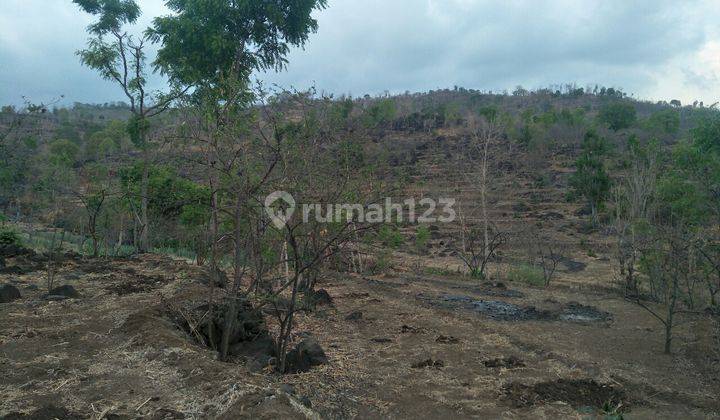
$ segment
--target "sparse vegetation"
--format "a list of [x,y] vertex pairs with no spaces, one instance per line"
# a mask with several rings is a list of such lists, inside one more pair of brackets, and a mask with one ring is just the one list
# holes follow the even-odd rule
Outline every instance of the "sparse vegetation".
[[[318,28],[317,13],[330,4],[324,0],[285,1],[171,0],[168,13],[139,29],[140,9],[135,0],[73,0],[92,19],[87,46],[77,54],[81,63],[115,87],[127,103],[87,104],[35,103],[0,108],[0,364],[4,368],[0,415],[40,418],[235,418],[468,417],[602,416],[621,419],[637,405],[647,417],[717,416],[716,392],[710,386],[720,373],[720,111],[713,105],[641,101],[617,88],[568,85],[497,93],[457,87],[420,93],[333,96],[314,89],[290,90],[253,81],[259,73],[286,69],[292,51],[303,49]],[[30,406],[48,400],[69,408]],[[156,91],[150,73],[163,81]]]

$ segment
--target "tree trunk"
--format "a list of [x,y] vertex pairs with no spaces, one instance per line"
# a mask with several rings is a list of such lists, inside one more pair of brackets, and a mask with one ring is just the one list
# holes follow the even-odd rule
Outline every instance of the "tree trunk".
[[241,238],[242,234],[242,207],[244,202],[242,194],[238,194],[234,215],[234,237],[235,241],[234,264],[234,276],[232,288],[228,300],[228,305],[225,316],[220,349],[220,360],[226,360],[228,355],[230,338],[235,327],[235,321],[237,317],[238,310],[237,301],[243,275]]
[[149,173],[149,162],[147,149],[143,150],[143,171],[141,183],[141,211],[140,242],[138,251],[141,253],[146,253],[149,249],[149,234],[148,211],[148,195]]
[[[208,307],[209,319],[214,321],[214,311],[215,289],[218,278],[217,251],[218,221],[218,205],[217,194],[215,190],[214,174],[211,172],[209,180],[211,195],[211,215],[209,239],[210,245],[210,279],[209,286]],[[214,322],[208,322],[208,337],[211,348],[217,351],[215,339]],[[210,165],[207,170],[212,171]]]
[[[481,193],[481,205],[482,209],[484,242],[483,243],[483,259],[487,260],[489,256],[489,224],[487,212],[487,200],[486,196],[487,190],[487,162],[488,156],[489,136],[486,136],[484,146],[482,166]],[[480,272],[481,276],[483,276],[485,272]]]

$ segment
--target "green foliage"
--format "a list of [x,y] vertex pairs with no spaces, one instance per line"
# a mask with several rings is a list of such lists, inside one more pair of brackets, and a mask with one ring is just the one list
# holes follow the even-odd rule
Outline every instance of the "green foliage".
[[91,134],[85,143],[85,147],[84,154],[86,159],[95,160],[105,158],[114,153],[127,150],[129,147],[129,139],[126,122],[115,120],[109,122],[104,128]]
[[534,286],[540,287],[545,286],[545,282],[542,269],[526,264],[520,264],[509,269],[507,276],[507,280],[515,282],[520,282]]
[[113,31],[117,31],[124,23],[134,23],[140,15],[140,9],[134,0],[73,0],[74,3],[78,5],[87,13],[99,16],[99,21],[89,26],[90,32],[100,35]]
[[388,247],[392,249],[396,249],[401,246],[405,242],[404,238],[400,232],[394,227],[390,225],[383,225],[378,231],[378,238],[383,245]]
[[697,126],[691,130],[691,136],[694,143],[697,148],[702,151],[711,151],[715,153],[720,153],[720,115],[716,114],[712,114],[711,116],[707,116],[699,120]]
[[488,122],[495,122],[495,121],[498,117],[500,113],[497,107],[493,106],[487,106],[482,108],[478,111],[481,116],[485,118]]
[[654,113],[648,118],[647,125],[648,129],[667,134],[675,134],[678,132],[680,124],[680,115],[678,111],[673,109],[666,109]]
[[150,123],[148,119],[139,115],[135,115],[129,119],[127,123],[127,131],[133,144],[137,147],[141,149],[147,146],[146,141],[147,143],[146,134],[150,127]]
[[621,102],[614,102],[601,107],[598,118],[603,123],[607,125],[611,129],[615,131],[631,127],[636,122],[636,112],[635,108],[631,103]]
[[21,241],[20,236],[14,229],[6,227],[0,227],[0,246],[18,246],[23,245]]
[[79,148],[76,144],[64,139],[52,141],[49,146],[49,161],[54,165],[61,167],[71,167],[76,162],[79,152]]
[[580,157],[575,161],[576,172],[570,177],[570,184],[576,193],[586,198],[591,206],[594,221],[596,218],[597,212],[608,197],[611,186],[611,180],[604,167],[603,159],[609,148],[606,140],[593,131],[589,131],[585,135],[582,146],[582,151]]
[[[149,169],[148,198],[148,205],[151,215],[168,220],[178,220],[185,225],[192,226],[203,224],[208,220],[210,193],[206,187],[189,180],[179,177],[174,169],[166,166],[154,166]],[[130,197],[138,198],[140,194],[140,186],[143,168],[141,163],[129,167],[123,168],[118,173],[122,187]]]
[[376,259],[374,265],[370,268],[371,274],[379,274],[387,272],[390,268],[392,266],[391,253],[389,250],[380,250],[376,255]]
[[396,115],[396,109],[394,101],[391,99],[381,99],[372,104],[363,115],[363,119],[364,123],[367,127],[372,128],[388,124],[394,120]]
[[520,130],[520,133],[518,137],[518,141],[521,145],[525,146],[529,146],[533,139],[533,131],[531,125],[526,123],[522,127]]
[[427,248],[428,242],[430,238],[430,231],[427,226],[423,225],[419,225],[416,230],[415,242],[415,246],[418,251],[425,251]]
[[247,80],[253,70],[280,69],[284,67],[290,48],[304,45],[309,35],[317,30],[317,21],[311,17],[311,12],[326,7],[326,0],[302,0],[290,2],[282,0],[252,1],[208,0],[170,0],[165,3],[174,14],[155,18],[152,27],[146,31],[151,40],[161,43],[155,64],[163,73],[184,84],[216,84],[233,71],[235,76]]

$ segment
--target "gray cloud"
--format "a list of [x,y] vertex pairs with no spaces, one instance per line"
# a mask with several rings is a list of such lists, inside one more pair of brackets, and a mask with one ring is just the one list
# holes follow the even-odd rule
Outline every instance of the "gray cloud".
[[[312,36],[306,48],[292,51],[287,71],[279,74],[261,74],[257,76],[269,82],[302,88],[312,84],[326,92],[355,94],[413,91],[458,86],[489,90],[510,89],[519,84],[529,87],[541,87],[556,83],[600,84],[622,87],[641,96],[664,97],[668,95],[713,95],[712,87],[718,88],[717,78],[699,71],[696,54],[708,42],[719,40],[713,26],[720,14],[711,0],[666,1],[662,0],[608,1],[561,0],[553,1],[512,0],[504,1],[442,0],[334,0],[328,9],[317,13],[321,30]],[[85,38],[84,29],[89,21],[67,0],[3,0],[8,3],[0,13],[0,103],[17,102],[20,95],[43,99],[64,93],[69,101],[100,102],[123,99],[118,90],[78,64],[73,52],[83,46]],[[141,0],[145,25],[152,16],[163,12],[162,0]],[[686,83],[688,71],[712,82],[695,90]]]

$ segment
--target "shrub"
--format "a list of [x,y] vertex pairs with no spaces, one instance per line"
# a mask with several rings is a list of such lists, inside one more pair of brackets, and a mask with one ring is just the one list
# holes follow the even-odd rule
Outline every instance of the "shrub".
[[656,112],[649,117],[647,124],[649,129],[655,130],[669,134],[675,134],[679,130],[680,124],[680,116],[678,111],[673,109],[669,109]]
[[415,243],[416,249],[421,252],[423,252],[426,250],[430,237],[430,233],[429,229],[425,226],[422,225],[417,228],[416,232]]
[[378,235],[380,242],[384,245],[393,249],[396,249],[404,243],[404,239],[401,233],[396,229],[388,225],[384,225],[379,229]]
[[541,269],[527,264],[523,264],[514,267],[509,270],[507,276],[507,280],[515,282],[520,282],[535,286],[543,287],[545,284],[543,273]]
[[635,108],[632,104],[619,102],[615,102],[604,106],[599,113],[599,120],[603,123],[607,124],[609,128],[615,131],[630,127],[635,123],[636,117],[636,112]]
[[15,230],[8,228],[0,228],[0,246],[12,246],[16,245],[17,246],[21,245],[21,240],[19,234]]

